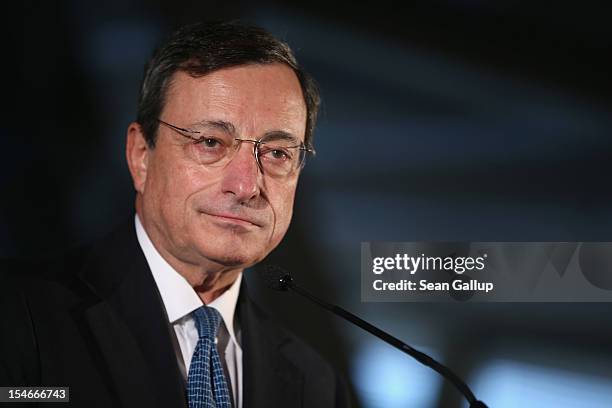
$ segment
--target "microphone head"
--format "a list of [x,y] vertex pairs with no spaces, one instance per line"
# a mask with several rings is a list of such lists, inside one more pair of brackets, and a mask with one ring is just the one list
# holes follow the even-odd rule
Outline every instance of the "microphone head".
[[278,266],[274,265],[265,265],[263,266],[258,266],[256,269],[269,288],[279,291],[287,291],[292,285],[293,280],[289,272]]

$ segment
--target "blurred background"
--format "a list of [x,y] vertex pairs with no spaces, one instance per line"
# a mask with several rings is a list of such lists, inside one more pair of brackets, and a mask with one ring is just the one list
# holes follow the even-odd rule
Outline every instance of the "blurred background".
[[[608,407],[612,397],[612,304],[510,304],[362,303],[360,299],[360,242],[370,241],[612,241],[612,85],[610,81],[612,30],[607,11],[584,2],[523,3],[518,1],[438,0],[402,4],[383,0],[368,4],[309,1],[222,2],[110,0],[99,2],[71,1],[23,2],[19,10],[4,13],[8,29],[3,52],[6,106],[0,126],[0,187],[0,258],[50,253],[98,239],[133,214],[134,195],[123,153],[126,127],[134,119],[139,82],[146,61],[155,46],[177,25],[202,19],[239,19],[262,25],[291,44],[302,64],[319,82],[324,103],[315,139],[318,156],[307,163],[299,188],[293,224],[286,238],[269,260],[290,269],[303,286],[340,305],[452,367],[490,407]],[[433,372],[363,332],[287,293],[273,293],[251,274],[246,277],[257,302],[330,359],[348,379],[356,407],[466,407],[460,395]]]

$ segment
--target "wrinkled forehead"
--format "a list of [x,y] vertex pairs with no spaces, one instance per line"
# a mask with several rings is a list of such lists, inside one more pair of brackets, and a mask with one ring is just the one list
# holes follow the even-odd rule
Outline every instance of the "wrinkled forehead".
[[276,131],[284,132],[304,141],[307,115],[307,111],[299,80],[291,67],[280,64],[253,64],[221,69],[203,76],[194,77],[183,71],[176,72],[170,80],[161,117],[168,121],[172,121],[185,127],[193,127],[206,122],[216,122],[230,124],[238,134],[253,137]]

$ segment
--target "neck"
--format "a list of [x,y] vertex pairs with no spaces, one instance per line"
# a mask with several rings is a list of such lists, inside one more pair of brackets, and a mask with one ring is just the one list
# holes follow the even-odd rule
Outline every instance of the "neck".
[[190,279],[184,274],[180,272],[188,281],[202,300],[205,305],[210,303],[227,291],[236,280],[242,271],[241,269],[235,270],[209,273],[203,272],[199,272],[199,276],[195,276],[194,279]]
[[196,262],[183,260],[169,252],[163,244],[163,238],[159,235],[154,227],[148,225],[137,205],[137,213],[140,221],[149,239],[157,251],[166,262],[190,284],[201,299],[204,304],[209,304],[220,296],[229,289],[239,276],[243,268],[228,267],[215,262],[208,261]]

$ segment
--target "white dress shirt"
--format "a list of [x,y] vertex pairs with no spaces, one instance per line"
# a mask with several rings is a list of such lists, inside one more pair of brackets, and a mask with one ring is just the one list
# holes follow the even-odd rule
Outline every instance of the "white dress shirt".
[[[172,268],[156,249],[149,238],[137,215],[135,220],[137,239],[144,254],[160,293],[170,324],[174,329],[176,336],[173,341],[179,367],[185,380],[188,376],[188,369],[199,338],[192,312],[203,305],[203,302],[185,278]],[[231,287],[207,306],[218,310],[222,318],[217,337],[217,346],[226,375],[229,381],[235,408],[242,408],[242,350],[240,344],[240,330],[235,313],[242,275],[241,273]]]

